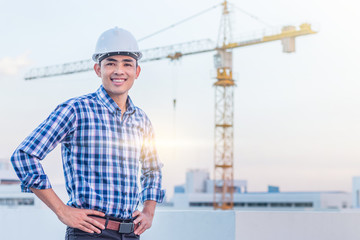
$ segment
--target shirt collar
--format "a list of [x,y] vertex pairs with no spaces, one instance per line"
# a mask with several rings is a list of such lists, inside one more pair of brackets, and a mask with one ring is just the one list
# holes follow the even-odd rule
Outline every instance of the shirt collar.
[[[115,113],[115,112],[120,110],[120,109],[116,103],[108,94],[102,85],[101,85],[99,89],[96,92],[96,94],[99,100],[109,109],[111,113]],[[126,106],[126,112],[133,113],[135,110],[135,106],[132,101],[130,97],[130,96],[127,97]]]

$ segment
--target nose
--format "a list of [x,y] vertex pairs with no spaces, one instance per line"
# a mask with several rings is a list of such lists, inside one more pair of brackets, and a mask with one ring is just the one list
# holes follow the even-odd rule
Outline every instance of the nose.
[[117,65],[119,66],[116,66],[114,73],[115,74],[119,75],[124,74],[124,70],[122,66],[121,65]]

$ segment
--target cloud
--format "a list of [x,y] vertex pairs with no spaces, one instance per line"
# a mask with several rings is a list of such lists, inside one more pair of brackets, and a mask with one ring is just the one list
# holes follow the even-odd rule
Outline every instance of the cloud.
[[7,76],[13,76],[19,74],[21,70],[31,64],[31,62],[29,58],[28,57],[29,53],[27,52],[19,56],[13,58],[9,57],[5,57],[0,59],[0,75]]

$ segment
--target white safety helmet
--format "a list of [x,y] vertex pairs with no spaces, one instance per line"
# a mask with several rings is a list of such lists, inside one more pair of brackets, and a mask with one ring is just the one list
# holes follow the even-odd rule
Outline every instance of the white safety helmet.
[[132,57],[138,61],[142,56],[142,54],[139,50],[137,42],[133,35],[128,31],[121,28],[116,27],[103,32],[100,36],[98,40],[96,45],[95,52],[92,56],[92,59],[96,62],[100,62],[107,57],[115,55],[126,55]]

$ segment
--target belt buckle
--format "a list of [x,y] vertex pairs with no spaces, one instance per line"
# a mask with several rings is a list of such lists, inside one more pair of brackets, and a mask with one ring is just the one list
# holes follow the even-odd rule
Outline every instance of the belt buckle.
[[133,232],[134,230],[134,223],[130,222],[130,223],[123,222],[121,223],[120,224],[118,232],[120,233],[124,233],[127,234]]

